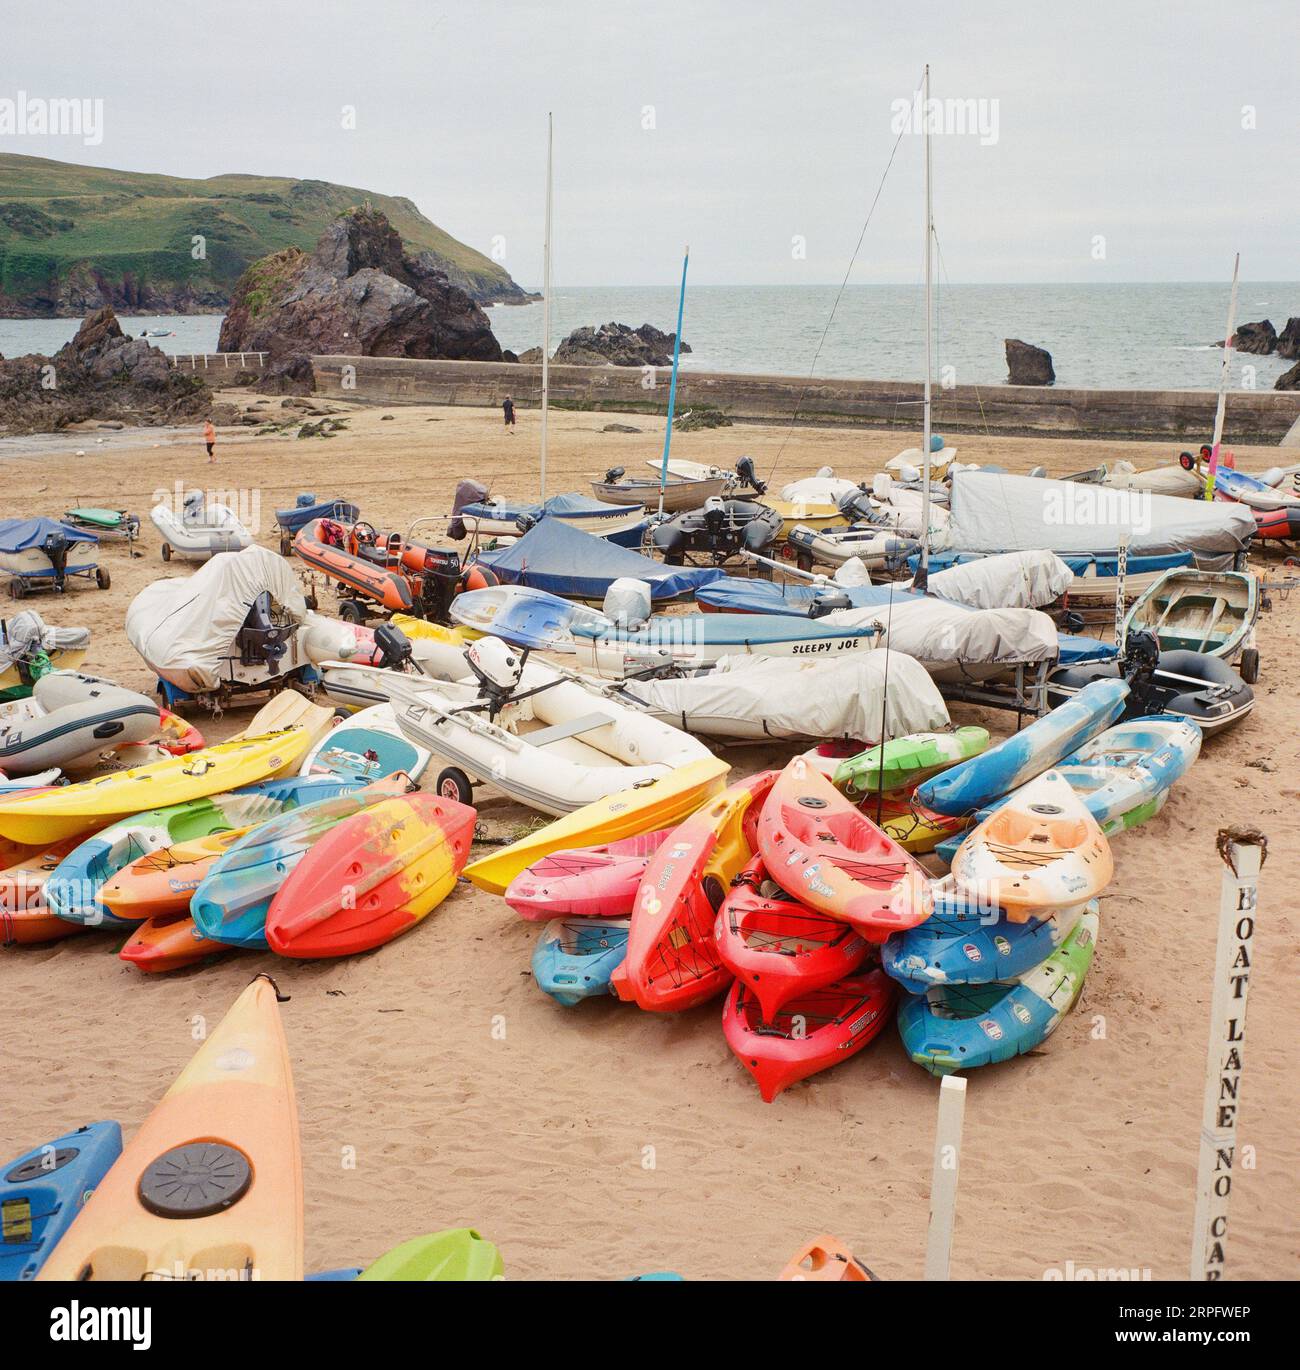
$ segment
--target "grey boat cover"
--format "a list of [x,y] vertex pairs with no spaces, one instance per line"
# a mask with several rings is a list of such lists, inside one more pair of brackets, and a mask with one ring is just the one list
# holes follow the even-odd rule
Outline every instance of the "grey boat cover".
[[915,658],[930,670],[951,666],[972,667],[1011,666],[1056,660],[1060,650],[1056,625],[1046,613],[1031,608],[997,608],[974,609],[933,597],[901,601],[888,608],[837,609],[821,621],[846,626],[880,625],[882,645]]
[[48,653],[58,650],[78,650],[88,647],[91,637],[91,629],[81,627],[57,627],[46,624],[39,614],[32,611],[22,611],[0,625],[0,670],[4,670],[20,661],[29,661],[40,651]]
[[1052,551],[1033,550],[995,555],[952,566],[929,575],[928,586],[931,594],[976,609],[1011,608],[1040,608],[1058,599],[1069,590],[1074,577],[1070,567]]
[[880,740],[883,721],[886,736],[947,728],[950,719],[942,695],[921,664],[902,653],[881,648],[842,659],[739,656],[721,657],[709,672],[685,678],[626,682],[617,696],[639,704],[655,716],[693,733],[732,738],[824,739],[853,738],[872,745]]
[[1133,556],[1191,552],[1202,567],[1227,561],[1245,547],[1257,529],[1251,511],[1237,504],[1183,499],[1157,493],[982,471],[964,471],[953,477],[949,522],[942,547],[959,551],[994,552],[1047,549],[1060,554],[1113,554],[1124,540]]
[[145,588],[133,599],[126,612],[125,628],[129,641],[148,665],[164,680],[186,679],[186,690],[216,689],[223,680],[222,668],[257,596],[265,590],[288,615],[302,622],[307,613],[303,590],[287,560],[256,544],[238,552],[217,553],[194,574],[184,578],[164,578]]

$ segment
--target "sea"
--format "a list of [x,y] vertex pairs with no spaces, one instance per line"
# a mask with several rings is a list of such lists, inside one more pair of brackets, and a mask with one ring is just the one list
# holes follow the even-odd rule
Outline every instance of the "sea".
[[[1049,349],[1060,386],[1111,389],[1212,389],[1217,388],[1230,289],[1222,283],[1006,285],[980,284],[949,285],[936,289],[934,367],[936,383],[995,385],[1007,380],[1003,341],[1012,336]],[[688,289],[682,333],[692,351],[682,357],[682,369],[822,378],[919,379],[924,370],[923,291],[917,286],[700,286]],[[551,314],[552,346],[577,327],[615,321],[635,327],[648,322],[669,333],[676,327],[677,294],[674,288],[554,287]],[[221,315],[122,316],[127,332],[169,333],[150,340],[169,353],[215,352]],[[1300,316],[1300,283],[1242,283],[1237,317],[1241,321],[1271,320],[1279,332],[1291,316]],[[0,354],[51,353],[72,337],[76,319],[0,320]],[[534,303],[488,309],[493,330],[503,347],[519,353],[541,342],[543,305]],[[1293,363],[1275,357],[1233,356],[1231,385],[1266,390]]]

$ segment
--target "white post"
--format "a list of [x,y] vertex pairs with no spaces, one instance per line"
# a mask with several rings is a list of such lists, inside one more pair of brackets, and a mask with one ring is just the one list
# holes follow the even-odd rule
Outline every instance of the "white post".
[[548,133],[544,239],[542,371],[540,450],[540,499],[545,503],[547,476],[547,434],[549,391],[549,360],[551,284],[552,190],[552,154],[553,134],[552,115],[548,112]]
[[930,72],[928,64],[924,67],[922,109],[924,144],[925,224],[925,369],[923,415],[923,471],[921,547],[917,573],[912,583],[924,593],[928,591],[931,499],[930,486],[932,467],[931,451],[932,429],[932,331],[933,317],[932,294],[932,249],[933,227],[931,153],[930,130]]
[[930,1200],[930,1210],[923,1278],[934,1281],[950,1279],[949,1272],[966,1093],[966,1079],[947,1075],[941,1082]]
[[1223,1278],[1245,1035],[1247,1001],[1253,958],[1258,876],[1267,848],[1267,839],[1256,828],[1221,829],[1216,846],[1225,865],[1222,881],[1215,972],[1199,1156],[1190,1277],[1194,1281],[1215,1281]]

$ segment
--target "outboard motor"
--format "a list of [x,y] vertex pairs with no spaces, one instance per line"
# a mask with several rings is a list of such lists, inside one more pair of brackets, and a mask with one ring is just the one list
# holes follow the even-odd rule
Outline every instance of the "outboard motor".
[[463,520],[460,516],[466,506],[481,502],[487,497],[488,491],[486,486],[477,481],[466,479],[458,482],[454,497],[452,515],[446,534],[452,539],[458,541],[463,539],[467,532]]
[[1151,688],[1159,660],[1160,648],[1157,637],[1149,629],[1136,629],[1128,632],[1124,654],[1118,665],[1123,678],[1128,681],[1131,691],[1131,702],[1125,716],[1133,716],[1133,705],[1137,704],[1142,712],[1158,713],[1162,711],[1158,696]]
[[314,493],[306,492],[302,492],[297,495],[295,502],[295,507],[300,508],[308,508],[316,504],[317,501]]
[[42,550],[51,563],[54,577],[54,589],[61,592],[65,589],[68,540],[62,533],[52,532],[46,536],[42,543]]
[[490,636],[475,640],[466,651],[465,657],[471,671],[479,683],[481,692],[488,702],[489,718],[495,718],[517,689],[522,676],[524,661],[523,655],[500,639]]
[[182,522],[188,524],[199,523],[203,522],[205,501],[203,490],[194,490],[184,493],[182,507]]
[[743,456],[737,462],[735,468],[740,479],[741,485],[750,487],[759,495],[766,493],[767,484],[758,478],[752,456]]
[[459,589],[461,573],[460,557],[455,550],[444,548],[428,548],[425,554],[420,600],[422,616],[432,622],[449,623],[449,608]]
[[605,483],[613,484],[618,482],[625,474],[625,468],[621,466],[610,468],[605,472],[604,479]]
[[374,638],[378,659],[377,664],[385,669],[403,670],[412,659],[413,649],[410,641],[402,631],[391,623],[383,623],[374,630]]
[[852,607],[852,601],[847,592],[841,589],[826,588],[816,592],[809,610],[809,619],[817,619],[835,611]]
[[278,674],[280,661],[288,648],[288,643],[297,626],[293,624],[276,625],[272,616],[270,591],[262,591],[256,597],[237,635],[236,644],[239,651],[241,664],[245,666],[266,665],[273,674]]
[[705,502],[703,509],[703,517],[705,525],[710,534],[715,535],[721,531],[726,517],[727,510],[726,505],[722,498],[718,496],[710,496]]

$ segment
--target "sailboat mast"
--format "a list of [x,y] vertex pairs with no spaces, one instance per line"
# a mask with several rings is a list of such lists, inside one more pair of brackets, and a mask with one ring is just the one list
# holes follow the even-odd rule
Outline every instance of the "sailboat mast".
[[552,192],[553,115],[548,112],[548,130],[544,236],[542,378],[540,448],[540,499],[544,504],[546,497],[549,388],[549,373],[551,286]]
[[932,248],[933,226],[930,113],[930,70],[927,62],[924,69],[921,107],[924,138],[925,236],[924,262],[925,276],[925,369],[923,415],[923,477],[921,546],[918,569],[914,582],[915,587],[925,592],[928,584],[930,525],[930,497],[932,414]]
[[662,461],[658,507],[658,515],[661,519],[664,512],[665,494],[668,477],[672,430],[675,413],[678,373],[684,310],[684,301],[689,260],[689,244],[684,253],[673,355],[664,449]]
[[1208,500],[1213,499],[1219,461],[1221,441],[1225,419],[1226,391],[1230,373],[1230,364],[1233,345],[1238,296],[1238,278],[1240,254],[1235,256],[1227,326],[1224,342],[1210,460],[1203,497]]

